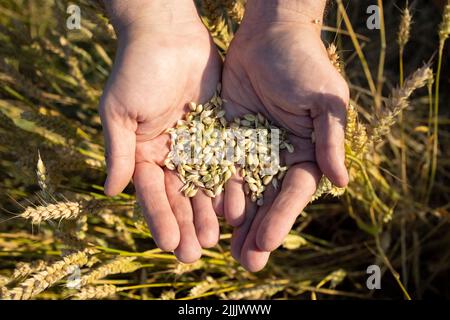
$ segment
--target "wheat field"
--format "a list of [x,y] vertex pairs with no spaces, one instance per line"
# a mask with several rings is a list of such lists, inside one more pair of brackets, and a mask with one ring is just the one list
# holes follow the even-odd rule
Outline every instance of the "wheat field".
[[[4,0],[0,7],[0,299],[183,299],[450,299],[450,164],[449,49],[445,42],[450,34],[450,2],[408,1],[331,1],[322,35],[331,60],[349,83],[351,96],[346,133],[346,152],[351,184],[343,191],[322,180],[314,200],[299,217],[293,229],[262,272],[250,273],[236,263],[229,252],[231,228],[221,221],[221,237],[218,246],[204,251],[202,259],[190,265],[179,263],[172,254],[160,251],[155,245],[137,204],[132,185],[117,197],[109,198],[102,193],[105,170],[102,130],[97,106],[115,54],[115,34],[102,8],[93,1],[78,1],[82,16],[81,30],[67,30],[66,25],[68,2],[52,0]],[[223,57],[245,11],[243,0],[197,0],[200,13]],[[382,290],[369,290],[366,285],[369,265],[380,265]],[[366,8],[377,2],[382,16],[380,29],[368,30]]]

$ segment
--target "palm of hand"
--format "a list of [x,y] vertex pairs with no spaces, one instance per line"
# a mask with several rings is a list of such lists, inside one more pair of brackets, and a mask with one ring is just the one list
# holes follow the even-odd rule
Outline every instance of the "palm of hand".
[[[265,195],[264,205],[258,209],[245,198],[242,189],[242,183],[239,178],[231,180],[227,186],[225,196],[225,215],[232,224],[240,225],[235,231],[232,243],[232,255],[247,268],[254,271],[261,269],[266,263],[270,252],[279,245],[292,226],[297,216],[308,202],[322,173],[328,177],[336,184],[342,186],[347,183],[347,175],[345,171],[343,145],[344,135],[345,109],[348,99],[348,88],[344,80],[335,69],[330,62],[320,37],[311,32],[300,32],[289,26],[272,26],[255,37],[245,32],[238,32],[228,52],[223,73],[223,96],[226,101],[227,113],[232,117],[259,112],[289,132],[289,138],[295,149],[293,154],[281,153],[281,160],[291,167],[280,190],[269,189]],[[313,144],[312,137],[313,130],[317,143]],[[244,218],[244,211],[246,215],[245,221],[241,224]]]
[[163,163],[169,149],[169,136],[163,132],[172,126],[185,115],[187,103],[191,101],[204,101],[213,95],[220,77],[220,59],[206,30],[200,32],[181,36],[174,35],[168,40],[167,35],[147,34],[136,40],[127,42],[126,46],[119,49],[111,76],[101,102],[100,111],[105,129],[108,154],[108,177],[104,190],[110,194],[116,194],[125,187],[133,174],[136,190],[154,238],[160,248],[169,251],[174,250],[179,259],[184,262],[192,262],[200,257],[202,247],[214,245],[218,237],[218,225],[210,199],[199,193],[192,201],[183,197],[179,191],[181,184],[175,174],[163,168]]

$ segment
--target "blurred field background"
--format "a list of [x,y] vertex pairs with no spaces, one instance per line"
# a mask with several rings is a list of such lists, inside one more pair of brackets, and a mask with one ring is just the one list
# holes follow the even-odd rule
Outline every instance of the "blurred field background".
[[[326,46],[334,44],[337,50],[330,49],[330,57],[348,80],[352,96],[346,145],[351,178],[350,187],[339,197],[325,194],[306,208],[282,247],[272,255],[269,265],[261,273],[249,274],[233,260],[229,252],[230,229],[223,223],[220,245],[205,251],[202,260],[192,265],[179,264],[171,254],[160,252],[155,246],[136,204],[132,186],[113,199],[104,197],[102,187],[105,175],[103,142],[97,104],[114,58],[115,35],[101,7],[94,1],[76,1],[81,9],[81,30],[67,30],[66,25],[68,2],[49,0],[4,0],[0,5],[0,297],[7,299],[85,299],[89,298],[150,299],[441,299],[450,299],[450,162],[449,49],[444,44],[450,30],[450,4],[445,1],[347,1],[331,1],[323,33]],[[204,20],[224,56],[243,13],[243,1],[197,1]],[[368,5],[377,4],[383,8],[381,30],[369,30],[366,25]],[[374,263],[382,269],[381,290],[368,290],[366,268]],[[435,74],[434,79],[423,77],[428,61]],[[401,17],[409,6],[413,23]],[[323,184],[326,193],[343,193]],[[403,80],[421,68],[408,82]],[[445,4],[447,13],[442,24]],[[441,75],[437,89],[437,74]]]

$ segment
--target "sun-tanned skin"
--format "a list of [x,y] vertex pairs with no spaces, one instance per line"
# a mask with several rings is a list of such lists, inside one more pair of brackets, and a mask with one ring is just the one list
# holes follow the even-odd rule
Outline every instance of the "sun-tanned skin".
[[[296,148],[294,154],[282,154],[282,158],[291,166],[280,190],[268,190],[265,196],[265,204],[259,209],[245,198],[241,179],[237,175],[227,183],[223,197],[213,202],[200,192],[191,202],[178,191],[182,184],[174,174],[161,168],[168,149],[167,136],[162,134],[165,129],[171,127],[186,112],[186,103],[192,101],[205,101],[211,96],[220,79],[221,61],[207,31],[201,23],[192,0],[114,0],[105,2],[114,25],[119,34],[119,44],[115,64],[101,101],[100,110],[106,138],[108,161],[108,175],[104,191],[110,195],[120,193],[132,178],[157,245],[163,250],[174,251],[180,261],[193,262],[201,256],[201,247],[210,247],[218,241],[219,227],[214,212],[224,212],[227,222],[236,227],[232,241],[232,254],[247,270],[258,271],[264,267],[271,252],[277,248],[291,228],[297,216],[310,200],[320,176],[324,174],[338,186],[346,186],[348,178],[344,163],[344,130],[348,88],[345,82],[329,61],[320,36],[320,26],[317,22],[323,15],[326,0],[248,0],[244,20],[227,54],[223,72],[223,96],[227,102],[225,107],[230,117],[250,113],[260,112],[290,132],[290,138]],[[313,130],[316,141],[314,145],[311,138]]]

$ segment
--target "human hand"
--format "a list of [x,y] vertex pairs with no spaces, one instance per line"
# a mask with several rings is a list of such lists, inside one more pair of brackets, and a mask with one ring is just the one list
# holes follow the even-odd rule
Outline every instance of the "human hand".
[[188,109],[186,104],[192,101],[206,101],[213,95],[220,78],[221,60],[208,32],[199,19],[195,6],[191,0],[155,1],[134,0],[130,1],[106,1],[108,11],[118,35],[118,47],[113,69],[100,102],[100,113],[104,130],[108,169],[108,175],[105,185],[105,193],[112,196],[122,191],[133,177],[134,184],[155,242],[164,251],[174,251],[180,261],[190,263],[201,257],[201,248],[211,247],[217,243],[219,234],[219,225],[210,199],[200,191],[193,199],[185,198],[179,191],[182,185],[175,173],[164,168],[164,160],[169,150],[170,137],[164,132],[182,118]]
[[[261,113],[276,124],[288,130],[289,138],[295,149],[294,154],[282,153],[279,158],[290,167],[280,189],[269,188],[264,195],[264,205],[258,208],[245,197],[242,177],[236,176],[230,179],[225,188],[224,211],[227,221],[235,227],[232,242],[232,256],[249,270],[258,271],[264,267],[271,252],[279,246],[292,227],[297,217],[309,202],[316,189],[318,181],[323,174],[339,187],[344,187],[348,182],[348,175],[345,166],[344,131],[349,92],[345,81],[330,62],[325,48],[320,37],[320,26],[313,22],[323,15],[325,1],[315,1],[313,6],[309,1],[286,0],[270,1],[249,0],[243,22],[231,45],[226,58],[223,74],[223,97],[227,102],[225,106],[228,116],[232,118],[248,113]],[[315,143],[311,140],[314,131]]]

